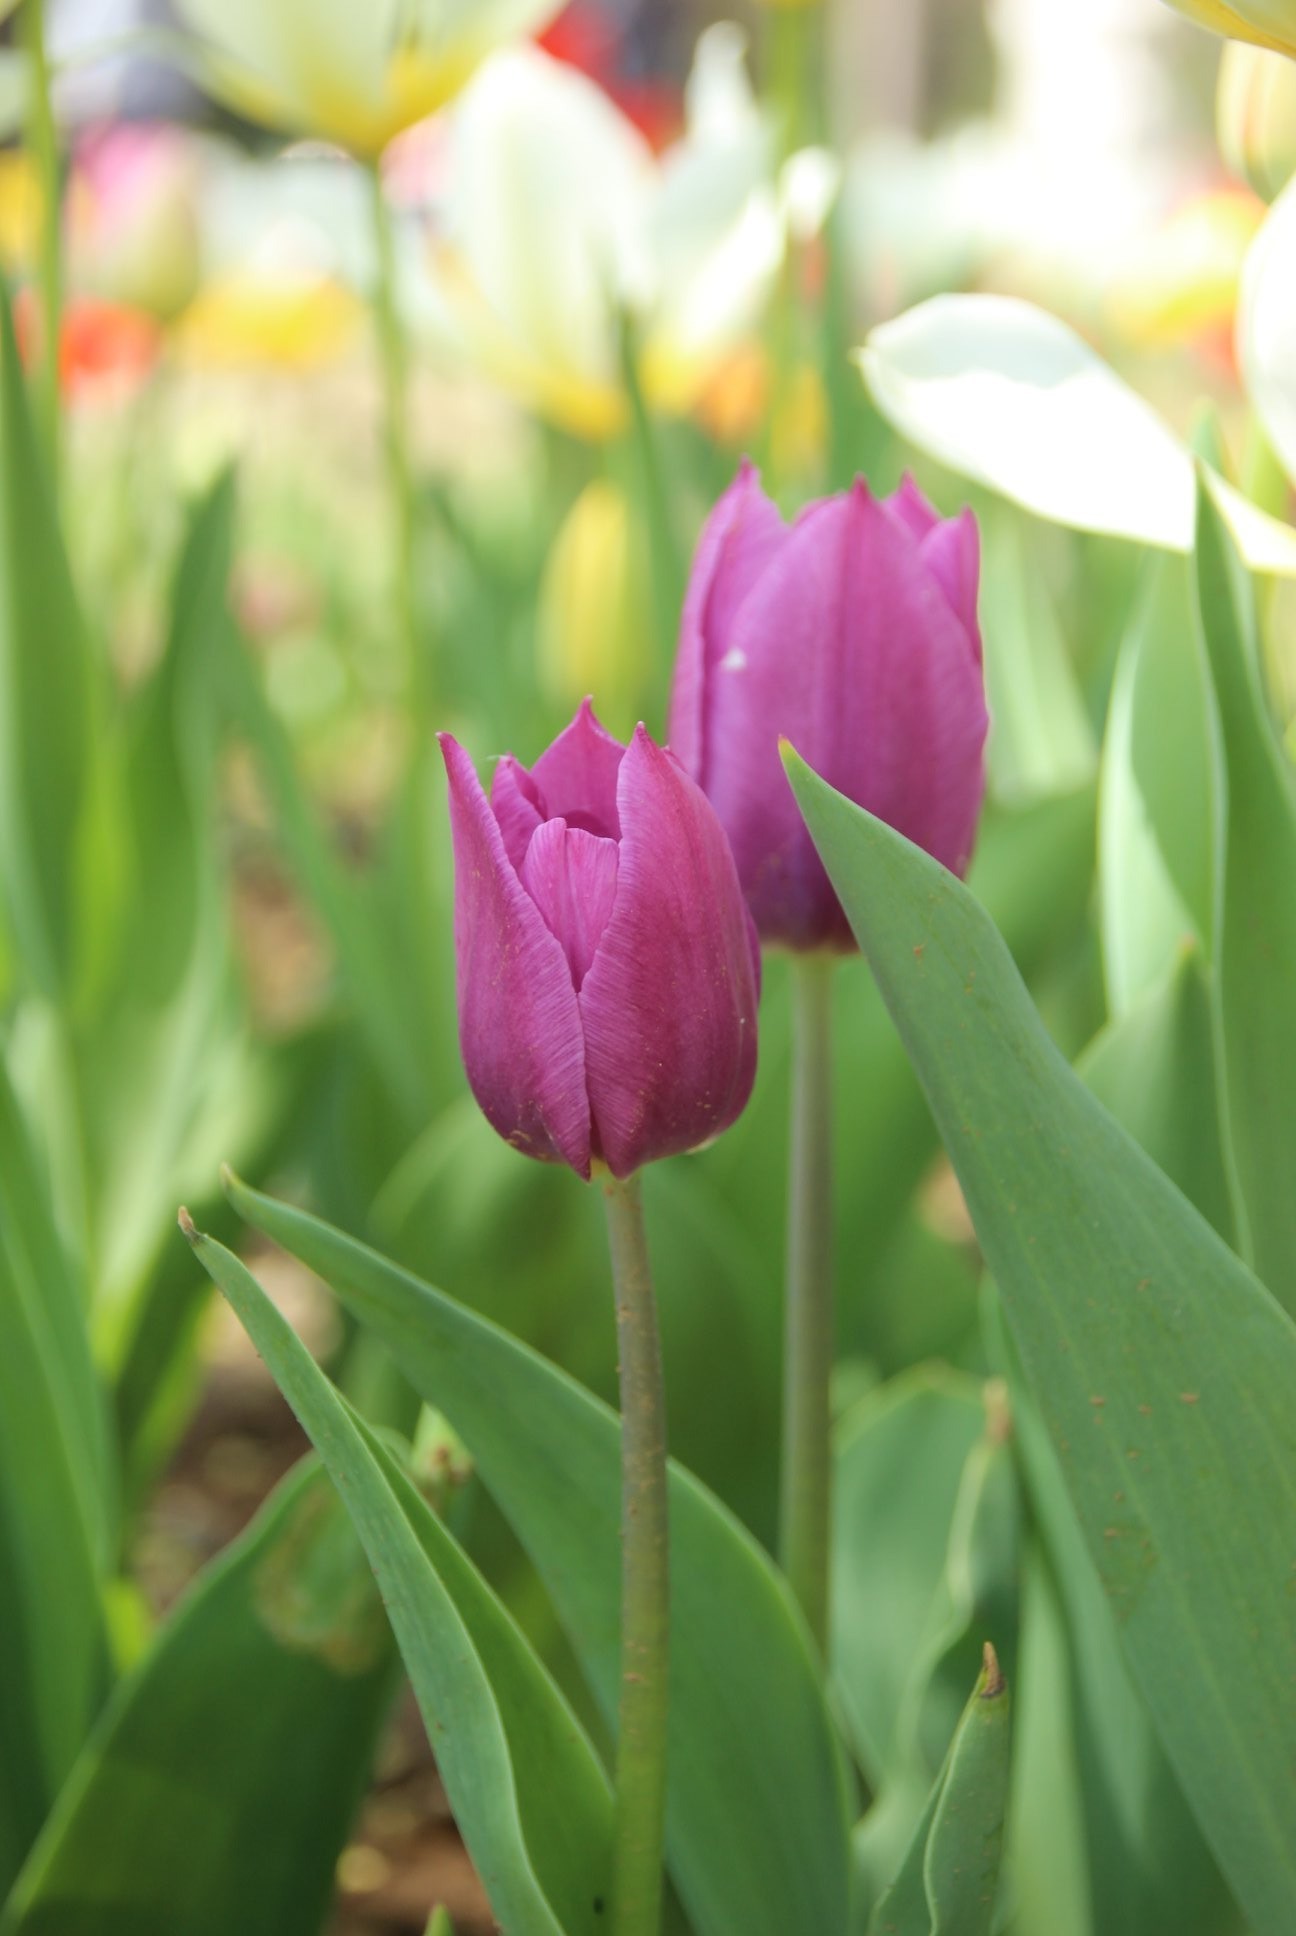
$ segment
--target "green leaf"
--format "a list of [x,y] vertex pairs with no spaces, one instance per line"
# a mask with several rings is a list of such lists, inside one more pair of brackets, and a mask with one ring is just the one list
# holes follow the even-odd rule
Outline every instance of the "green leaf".
[[1196,936],[1209,956],[1214,932],[1214,908],[1224,807],[1208,672],[1194,638],[1188,565],[1164,558],[1150,565],[1136,612],[1122,644],[1110,704],[1103,752],[1099,828],[1099,879],[1105,976],[1111,1009],[1118,1016],[1162,980],[1185,940]]
[[1208,489],[1199,495],[1197,562],[1198,613],[1215,691],[1227,774],[1227,816],[1216,952],[1225,1097],[1232,1154],[1244,1212],[1241,1246],[1263,1280],[1288,1309],[1296,1311],[1296,944],[1296,779],[1277,739],[1260,679],[1253,594]]
[[1090,1089],[1228,1242],[1234,1235],[1233,1207],[1220,1131],[1220,1102],[1216,1075],[1215,1028],[1211,993],[1199,950],[1192,944],[1181,947],[1158,985],[1147,991],[1094,1039],[1078,1065]]
[[982,626],[985,638],[987,691],[992,723],[988,752],[991,787],[996,799],[1007,801],[1031,800],[1075,791],[1092,780],[1097,768],[1097,746],[1059,619],[1035,560],[1028,559],[1021,516],[995,505],[983,522],[984,553],[981,586]]
[[899,1874],[879,1905],[870,1927],[873,1936],[991,1936],[1008,1795],[1010,1756],[1010,1705],[1006,1683],[992,1648],[987,1643],[985,1662]]
[[833,1669],[853,1748],[874,1790],[908,1759],[897,1737],[920,1646],[945,1569],[950,1530],[966,1461],[985,1430],[985,1412],[977,1382],[961,1374],[933,1366],[902,1375],[861,1400],[843,1430],[835,1465],[832,1600]]
[[0,1921],[3,1936],[262,1936],[317,1936],[333,1891],[335,1866],[366,1783],[378,1730],[394,1689],[390,1633],[362,1552],[327,1480],[313,1460],[299,1464],[236,1543],[201,1575],[115,1699],[73,1773]]
[[194,1250],[237,1314],[321,1455],[370,1559],[410,1676],[459,1828],[500,1923],[526,1936],[596,1936],[609,1876],[612,1809],[608,1780],[577,1720],[503,1607],[379,1440],[321,1373],[298,1338],[238,1259],[210,1238],[193,1234]]
[[101,1591],[113,1539],[115,1512],[102,1395],[96,1384],[85,1323],[84,1292],[60,1243],[41,1174],[3,1066],[0,1062],[0,1632],[4,1633],[8,1664],[0,1677],[0,1898],[7,1888],[77,1757],[108,1682]]
[[[671,1478],[672,1628],[668,1865],[698,1936],[784,1936],[797,1926],[836,1936],[848,1925],[848,1858],[844,1770],[807,1636],[783,1581],[754,1542],[690,1474],[673,1466]],[[329,1226],[229,1179],[230,1198],[245,1218],[325,1278],[357,1318],[382,1336],[419,1395],[449,1418],[545,1582],[604,1711],[615,1715],[619,1675],[619,1425],[615,1413],[527,1347]]]
[[92,785],[97,676],[75,597],[46,472],[34,429],[7,296],[0,294],[0,891],[25,979],[43,993],[54,996],[72,983],[82,818]]
[[1132,1672],[1199,1823],[1258,1936],[1286,1933],[1296,1892],[1296,1786],[1291,1782],[1290,1745],[1296,1734],[1296,1622],[1292,1618],[1291,1556],[1296,1543],[1296,1329],[1266,1291],[1082,1085],[1050,1042],[992,923],[964,888],[936,863],[788,758],[800,806],[927,1092],[1005,1306],[1008,1322],[1117,1623]]
[[[1238,1916],[1156,1736],[1121,1654],[1119,1635],[1038,1409],[1024,1387],[1015,1353],[1005,1339],[1003,1352],[1013,1393],[1013,1418],[1018,1448],[1056,1589],[1067,1654],[1066,1726],[1076,1773],[1085,1858],[1087,1925],[1098,1936],[1238,1936]],[[1035,1858],[1046,1878],[1056,1852],[1054,1835]],[[1060,1728],[1043,1746],[1040,1761],[1056,1759]],[[1026,1714],[1026,1689],[1019,1683],[1019,1714]]]

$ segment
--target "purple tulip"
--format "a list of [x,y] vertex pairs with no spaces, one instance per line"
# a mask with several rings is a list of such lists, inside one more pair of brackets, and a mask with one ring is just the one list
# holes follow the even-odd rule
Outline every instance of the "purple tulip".
[[797,810],[776,750],[782,736],[830,783],[960,874],[969,860],[984,789],[983,749],[987,726],[978,617],[979,537],[972,512],[943,521],[908,477],[891,499],[877,501],[860,480],[848,493],[810,505],[789,527],[762,491],[757,471],[746,462],[703,528],[686,597],[670,715],[670,747],[709,796],[731,840],[741,881],[762,938],[801,949],[854,947],[848,923]]
[[724,832],[706,798],[674,758],[638,727],[627,749],[603,730],[588,702],[530,771],[507,755],[496,766],[489,802],[465,750],[449,734],[440,735],[449,781],[456,878],[455,932],[460,1039],[469,1082],[486,1117],[504,1138],[534,1158],[565,1162],[588,1180],[595,1159],[621,1179],[647,1161],[694,1148],[732,1124],[748,1099],[755,1074],[759,949]]

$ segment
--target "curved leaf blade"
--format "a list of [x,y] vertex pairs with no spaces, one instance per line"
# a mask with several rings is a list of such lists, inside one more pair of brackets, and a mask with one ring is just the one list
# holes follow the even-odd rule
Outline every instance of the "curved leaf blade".
[[225,1936],[316,1936],[332,1894],[336,1863],[367,1777],[378,1730],[393,1690],[393,1651],[386,1621],[358,1544],[323,1474],[311,1460],[283,1481],[246,1533],[201,1576],[117,1696],[81,1757],[0,1921],[3,1936]]
[[606,1776],[570,1709],[502,1606],[379,1441],[330,1383],[247,1269],[222,1245],[196,1231],[189,1240],[270,1368],[332,1477],[374,1570],[424,1718],[458,1826],[500,1923],[520,1936],[597,1936],[608,1874],[612,1798]]
[[1006,1315],[1118,1625],[1131,1669],[1202,1829],[1259,1936],[1283,1936],[1296,1895],[1296,1786],[1291,1782],[1290,1743],[1296,1736],[1296,1623],[1292,1618],[1291,1567],[1296,1537],[1296,1329],[1268,1293],[1082,1085],[1050,1042],[995,928],[964,887],[932,860],[835,792],[792,755],[788,767],[801,808],[927,1092],[1005,1306]]
[[[668,1865],[697,1936],[782,1936],[798,1926],[837,1936],[848,1926],[849,1877],[844,1766],[809,1642],[784,1583],[766,1557],[722,1505],[683,1469],[671,1468],[672,1630]],[[390,1348],[416,1391],[448,1417],[545,1582],[604,1711],[615,1716],[619,1675],[619,1421],[611,1409],[523,1344],[330,1226],[229,1178],[229,1198],[247,1220],[313,1269]]]

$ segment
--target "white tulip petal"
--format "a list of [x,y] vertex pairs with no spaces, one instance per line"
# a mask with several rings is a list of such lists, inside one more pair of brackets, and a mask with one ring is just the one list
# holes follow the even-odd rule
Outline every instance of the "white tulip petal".
[[1263,428],[1289,477],[1296,481],[1296,184],[1294,180],[1275,202],[1250,249],[1245,267],[1237,323],[1237,347],[1246,387]]
[[[1045,518],[1083,530],[1112,534],[1183,552],[1192,548],[1195,498],[1193,459],[1153,409],[1061,320],[1019,299],[985,295],[938,296],[874,331],[858,359],[878,409],[912,442],[948,466]],[[1227,487],[1220,488],[1221,505],[1247,562],[1255,569],[1296,575],[1296,531],[1258,510]]]
[[398,0],[242,0],[177,0],[177,9],[184,22],[211,47],[259,83],[309,126],[316,101],[327,96],[376,104],[381,100],[399,16]]

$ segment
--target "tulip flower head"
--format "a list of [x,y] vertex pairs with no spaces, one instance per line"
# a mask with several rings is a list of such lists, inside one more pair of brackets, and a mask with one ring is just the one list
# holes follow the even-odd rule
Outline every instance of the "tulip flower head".
[[707,800],[671,754],[655,745],[641,725],[626,748],[602,730],[587,700],[570,725],[529,771],[509,755],[498,761],[488,801],[467,753],[448,733],[440,736],[448,774],[456,879],[455,932],[460,1040],[470,1086],[492,1126],[517,1148],[541,1160],[565,1162],[587,1180],[596,1161],[622,1179],[647,1161],[695,1148],[731,1125],[748,1100],[755,1072],[759,950],[724,832]]
[[445,105],[493,49],[545,26],[558,11],[561,0],[251,0],[178,0],[179,14],[206,47],[210,86],[236,111],[282,132],[331,140],[363,160],[375,158],[396,134]]
[[1296,0],[1169,0],[1170,5],[1196,23],[1220,35],[1292,55],[1296,53]]
[[821,776],[959,874],[967,867],[983,795],[987,722],[978,618],[979,536],[971,511],[943,521],[909,479],[886,502],[875,499],[861,481],[843,495],[810,505],[789,527],[763,492],[755,469],[746,463],[703,529],[685,603],[669,720],[671,748],[709,796],[730,839],[744,891],[762,939],[800,950],[853,948],[851,930],[795,805],[777,751],[784,736]]

